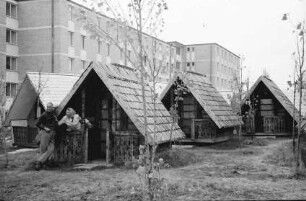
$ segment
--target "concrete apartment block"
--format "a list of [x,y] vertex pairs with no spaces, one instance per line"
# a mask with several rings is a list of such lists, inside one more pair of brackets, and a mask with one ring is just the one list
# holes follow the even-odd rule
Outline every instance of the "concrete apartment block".
[[[54,9],[54,73],[68,73],[81,74],[91,61],[99,61],[103,63],[117,63],[130,66],[137,65],[137,58],[134,49],[136,50],[140,47],[135,39],[131,46],[126,39],[125,34],[136,39],[137,31],[130,27],[126,33],[125,28],[109,17],[93,12],[89,9],[71,0],[55,0]],[[0,70],[6,71],[5,75],[8,75],[7,83],[16,82],[12,84],[17,84],[22,81],[27,71],[35,71],[52,72],[52,67],[51,62],[52,58],[51,29],[51,0],[5,0],[0,2]],[[240,62],[234,63],[239,57],[217,44],[203,44],[185,45],[178,42],[166,42],[146,34],[143,34],[144,47],[147,53],[146,59],[157,66],[161,66],[160,74],[157,81],[166,83],[173,75],[175,71],[191,70],[205,74],[218,89],[223,90],[228,90],[229,84],[233,78],[232,71],[236,72]],[[108,41],[90,37],[92,34],[85,30],[80,22],[76,18],[76,14],[80,14],[82,12],[97,24],[103,30],[108,30],[111,36],[118,41],[119,47]],[[7,29],[12,29],[17,36],[17,42],[13,44],[6,42],[7,34]],[[6,69],[6,65],[7,57],[13,57],[13,62],[17,63],[15,69]],[[6,15],[8,4],[13,4],[17,12],[16,15],[10,16]],[[233,60],[226,59],[225,53],[233,57]],[[150,70],[149,62],[145,62],[146,69]]]

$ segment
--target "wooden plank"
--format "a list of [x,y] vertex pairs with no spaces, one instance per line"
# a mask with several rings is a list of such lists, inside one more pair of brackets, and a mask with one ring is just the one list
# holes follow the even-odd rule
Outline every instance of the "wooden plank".
[[273,100],[271,99],[260,99],[260,103],[263,104],[273,104]]
[[268,116],[274,116],[274,112],[272,111],[260,111],[261,116],[265,116],[263,117]]
[[270,105],[271,104],[267,105],[260,105],[260,110],[273,110],[274,108],[272,104]]

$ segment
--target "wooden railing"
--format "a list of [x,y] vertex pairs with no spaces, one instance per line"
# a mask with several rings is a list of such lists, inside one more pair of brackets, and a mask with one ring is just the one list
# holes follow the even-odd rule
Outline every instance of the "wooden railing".
[[285,119],[283,117],[275,116],[265,116],[263,120],[264,130],[265,133],[270,133],[281,132],[285,132]]
[[191,139],[205,139],[210,138],[208,139],[213,139],[217,137],[217,130],[215,124],[209,119],[192,119],[191,132]]
[[37,147],[37,145],[35,141],[35,138],[38,133],[38,129],[35,127],[23,127],[13,126],[14,144],[19,145],[17,146],[32,147]]
[[117,131],[114,135],[113,141],[114,143],[113,150],[114,162],[116,163],[120,163],[132,160],[132,158],[137,156],[139,153],[139,138],[137,132],[133,132],[129,131],[123,132]]
[[66,132],[64,133],[57,133],[55,139],[55,145],[54,158],[56,162],[73,163],[77,163],[84,162],[85,155],[84,152],[84,133],[72,133]]

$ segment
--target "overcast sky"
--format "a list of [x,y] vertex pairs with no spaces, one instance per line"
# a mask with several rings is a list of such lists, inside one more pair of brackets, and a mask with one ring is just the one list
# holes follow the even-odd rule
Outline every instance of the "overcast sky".
[[292,74],[294,62],[291,55],[294,50],[294,38],[292,32],[293,24],[281,20],[283,13],[290,13],[293,22],[297,22],[297,20],[306,19],[306,0],[192,0],[188,1],[178,0],[167,0],[170,9],[165,13],[165,18],[166,24],[164,32],[159,37],[166,41],[173,41],[175,40],[184,44],[203,43],[215,42],[230,50],[236,54],[242,54],[246,57],[244,63],[247,67],[243,74],[249,76],[252,83],[262,74],[264,67],[272,79],[282,88],[287,88],[286,81],[289,80],[289,74]]

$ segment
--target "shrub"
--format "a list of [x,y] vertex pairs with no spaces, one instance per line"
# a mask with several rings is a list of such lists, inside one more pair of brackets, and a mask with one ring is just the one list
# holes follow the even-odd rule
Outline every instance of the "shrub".
[[169,164],[170,167],[179,167],[188,165],[196,163],[199,161],[200,157],[195,154],[192,150],[180,149],[176,149],[175,148],[171,149],[165,150],[159,153],[157,153],[157,158],[162,158],[165,162],[165,163]]
[[245,145],[260,146],[266,146],[268,144],[267,140],[259,138],[249,138],[244,140],[243,140],[242,144]]

